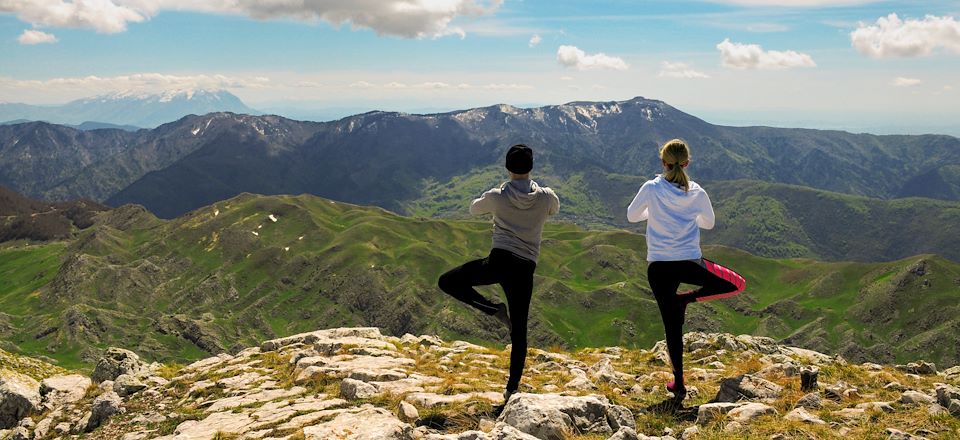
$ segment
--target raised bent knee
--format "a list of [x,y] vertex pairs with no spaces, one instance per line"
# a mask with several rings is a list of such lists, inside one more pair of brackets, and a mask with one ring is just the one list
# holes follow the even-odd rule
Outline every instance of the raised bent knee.
[[438,288],[446,293],[450,293],[454,291],[455,287],[455,278],[448,272],[440,276],[437,283]]

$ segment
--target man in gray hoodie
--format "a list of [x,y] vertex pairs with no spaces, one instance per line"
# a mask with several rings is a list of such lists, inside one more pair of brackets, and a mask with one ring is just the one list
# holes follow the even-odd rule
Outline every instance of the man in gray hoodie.
[[[459,300],[503,322],[509,329],[512,343],[510,373],[504,395],[507,400],[518,388],[524,366],[527,349],[527,322],[533,287],[533,278],[539,254],[542,230],[547,217],[559,213],[559,198],[550,188],[540,186],[529,178],[533,163],[533,151],[525,145],[519,144],[511,147],[506,156],[506,167],[510,174],[510,181],[488,191],[470,205],[470,214],[493,214],[493,243],[489,256],[469,262],[445,273],[439,278],[438,285],[441,290]],[[499,284],[505,292],[507,305],[492,302],[477,292],[472,286]]]

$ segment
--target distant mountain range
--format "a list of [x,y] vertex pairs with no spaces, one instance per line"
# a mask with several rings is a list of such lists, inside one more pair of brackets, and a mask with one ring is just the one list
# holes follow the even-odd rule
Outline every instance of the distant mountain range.
[[204,114],[223,111],[250,114],[259,113],[245,105],[239,98],[227,91],[189,90],[176,90],[158,94],[123,92],[76,100],[60,106],[40,106],[16,103],[10,104],[0,103],[0,121],[41,121],[76,126],[82,130],[101,128],[120,128],[128,130],[143,127],[153,127],[179,119],[188,114]]
[[[0,183],[34,197],[57,200],[87,197],[115,206],[130,203],[142,204],[160,217],[170,218],[243,192],[266,194],[310,194],[417,215],[448,217],[464,216],[467,201],[503,179],[502,156],[511,143],[526,142],[537,150],[535,178],[557,189],[563,203],[563,218],[588,226],[625,227],[622,211],[642,182],[660,170],[656,152],[661,143],[676,136],[687,140],[693,147],[692,177],[710,188],[714,184],[726,196],[714,198],[726,221],[708,241],[739,246],[765,256],[800,256],[839,259],[890,260],[928,251],[960,259],[957,215],[960,197],[960,139],[948,136],[881,136],[820,130],[714,126],[659,101],[638,98],[614,102],[581,102],[527,109],[503,105],[430,115],[372,112],[323,123],[295,121],[280,117],[217,113],[186,117],[153,129],[133,133],[116,130],[85,131],[40,122],[0,126]],[[929,238],[894,240],[890,246],[869,243],[898,237],[897,232],[917,230],[909,225],[924,225],[917,233]],[[945,202],[916,199],[895,202],[882,200],[916,196]]]

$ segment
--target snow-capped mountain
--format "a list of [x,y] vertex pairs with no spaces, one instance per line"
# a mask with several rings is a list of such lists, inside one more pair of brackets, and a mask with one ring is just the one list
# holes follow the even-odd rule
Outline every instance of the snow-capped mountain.
[[21,104],[0,104],[0,121],[17,119],[40,120],[63,124],[79,124],[90,121],[120,125],[128,125],[151,128],[179,119],[188,114],[195,114],[199,115],[222,111],[247,114],[258,114],[257,111],[247,106],[236,96],[225,90],[182,89],[167,91],[155,94],[129,91],[113,93],[75,100],[61,106],[36,106]]

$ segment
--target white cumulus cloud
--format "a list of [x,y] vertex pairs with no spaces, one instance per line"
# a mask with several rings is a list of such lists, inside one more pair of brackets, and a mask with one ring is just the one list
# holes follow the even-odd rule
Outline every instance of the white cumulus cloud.
[[728,38],[715,46],[720,52],[723,66],[738,69],[778,70],[801,67],[814,67],[817,65],[809,55],[791,50],[787,51],[764,50],[760,45],[752,44],[733,43]]
[[528,43],[528,47],[532,48],[538,45],[542,42],[542,39],[539,34],[534,34],[530,39]]
[[308,22],[324,21],[335,26],[348,25],[354,29],[371,29],[379,35],[390,35],[408,38],[438,37],[448,35],[465,35],[464,30],[451,24],[454,19],[461,16],[477,16],[495,13],[504,0],[235,0],[72,0],[0,0],[0,12],[13,13],[22,21],[39,26],[95,29],[99,33],[116,33],[125,31],[128,24],[142,22],[165,10],[173,10],[235,15],[244,15],[258,20],[291,19]]
[[35,25],[64,28],[89,28],[101,33],[116,33],[125,31],[128,23],[142,22],[149,17],[144,11],[124,6],[121,0],[114,1],[110,0],[75,0],[70,2],[62,0],[0,0],[0,12],[13,13],[22,21]]
[[665,61],[661,63],[661,69],[659,73],[660,77],[693,79],[700,79],[709,78],[709,75],[693,69],[692,67],[685,63],[679,62],[669,62]]
[[588,55],[582,50],[575,46],[561,45],[557,52],[557,59],[558,63],[566,67],[575,68],[579,70],[626,70],[630,67],[624,60],[618,57],[609,56],[603,53]]
[[928,15],[921,20],[917,19],[903,20],[894,13],[880,18],[872,25],[860,23],[858,28],[849,34],[854,48],[861,53],[874,58],[913,57],[930,55],[939,47],[954,53],[960,54],[960,23],[954,17],[948,16],[941,17]]
[[911,87],[919,85],[923,82],[920,79],[903,77],[897,77],[890,83],[897,87]]
[[21,44],[26,45],[45,44],[56,43],[58,40],[55,35],[36,30],[26,30],[18,37],[17,41]]

